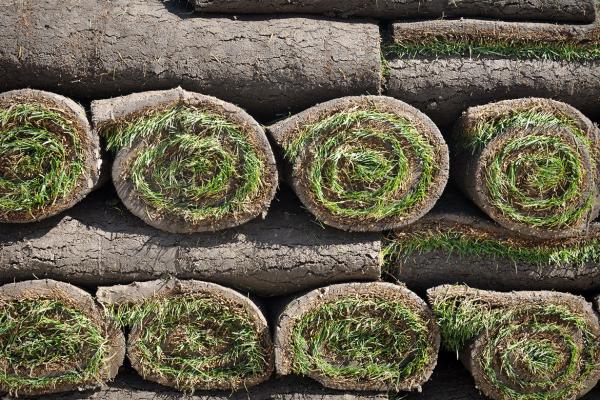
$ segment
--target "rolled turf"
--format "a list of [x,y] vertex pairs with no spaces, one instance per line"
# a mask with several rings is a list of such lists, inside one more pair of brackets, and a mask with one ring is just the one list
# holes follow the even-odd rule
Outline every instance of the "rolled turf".
[[91,103],[95,130],[107,139],[109,149],[117,151],[112,173],[114,184],[121,199],[128,209],[151,226],[173,233],[189,233],[220,230],[237,226],[266,213],[277,189],[278,177],[274,156],[263,129],[254,119],[238,107],[211,97],[178,89],[147,92]]
[[463,19],[397,23],[392,25],[390,35],[392,42],[384,45],[385,64],[383,74],[387,77],[386,94],[403,100],[425,112],[441,127],[448,127],[456,121],[467,107],[499,100],[533,96],[551,98],[568,103],[592,117],[600,116],[595,104],[599,95],[598,90],[600,83],[597,71],[600,60],[600,30],[598,22],[587,25],[570,25],[489,21]]
[[276,115],[309,107],[320,101],[354,94],[379,93],[381,76],[379,26],[370,21],[348,23],[333,20],[289,17],[263,19],[249,18],[203,18],[195,16],[177,0],[116,0],[109,3],[92,0],[42,0],[34,2],[18,2],[0,12],[0,75],[4,78],[0,83],[0,91],[31,86],[42,89],[59,90],[61,94],[80,99],[107,98],[147,90],[165,90],[180,85],[186,89],[217,97],[241,106],[257,118],[272,118]]
[[459,188],[486,213],[501,225],[522,236],[550,239],[585,235],[591,222],[598,216],[600,204],[599,178],[600,132],[595,125],[580,112],[566,104],[546,99],[529,98],[505,101],[469,108],[458,121],[450,140],[453,156],[453,177]]
[[498,290],[553,290],[577,292],[595,292],[600,290],[600,228],[597,222],[592,223],[586,236],[567,239],[546,239],[522,238],[495,223],[474,205],[455,191],[447,190],[432,212],[414,224],[388,235],[384,241],[382,252],[384,260],[383,268],[384,274],[407,284],[411,289],[422,290],[445,283],[462,283],[483,289]]
[[84,109],[70,99],[52,93],[36,90],[25,89],[0,93],[0,223],[22,223],[38,221],[59,213],[73,206],[86,196],[98,183],[101,163],[98,137],[92,133]]
[[439,130],[426,116],[412,107],[392,98],[380,96],[363,96],[338,99],[315,106],[301,113],[271,126],[267,129],[280,149],[287,165],[287,180],[303,203],[320,221],[336,228],[351,231],[380,231],[404,226],[413,222],[429,211],[443,191],[448,178],[448,150]]
[[101,387],[105,382],[114,378],[123,361],[125,350],[125,342],[121,330],[114,324],[106,320],[103,312],[87,292],[65,283],[49,280],[39,280],[8,284],[0,287],[0,391],[15,396],[31,396]]
[[239,389],[252,386],[267,380],[273,371],[273,348],[266,320],[258,307],[248,298],[230,289],[214,284],[197,281],[182,281],[171,279],[132,284],[127,286],[100,287],[96,296],[107,308],[114,319],[121,325],[130,329],[127,341],[127,355],[134,369],[145,379],[184,391],[219,389]]
[[387,283],[351,283],[335,285],[315,290],[292,301],[279,316],[275,334],[276,370],[281,375],[295,374],[311,377],[329,388],[348,390],[370,390],[399,391],[418,390],[429,378],[436,364],[439,345],[439,333],[429,309],[423,301],[413,293],[401,286]]
[[428,296],[442,333],[443,345],[447,350],[460,352],[462,361],[471,372],[479,389],[489,398],[520,400],[530,399],[563,400],[580,398],[592,389],[600,379],[599,350],[600,328],[597,315],[590,304],[582,297],[556,292],[516,292],[506,293],[481,291],[462,286],[448,286],[436,287],[428,291]]
[[299,1],[275,0],[192,0],[197,11],[207,13],[270,14],[277,13],[303,13],[322,14],[340,16],[359,16],[389,19],[430,18],[438,18],[443,16],[458,17],[477,17],[522,20],[585,22],[593,22],[595,15],[595,5],[593,0],[546,0],[531,2],[516,2],[509,0],[399,0],[373,0],[369,1],[359,0],[305,0]]

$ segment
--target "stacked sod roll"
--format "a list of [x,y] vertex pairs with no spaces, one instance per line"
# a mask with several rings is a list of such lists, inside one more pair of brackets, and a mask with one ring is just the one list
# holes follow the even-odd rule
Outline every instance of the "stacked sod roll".
[[24,223],[42,220],[70,208],[84,198],[98,183],[101,163],[98,137],[92,133],[84,110],[80,105],[65,97],[44,91],[26,89],[7,92],[0,94],[0,223]]
[[447,285],[429,289],[428,296],[442,333],[443,345],[447,350],[460,352],[461,360],[471,372],[479,389],[490,399],[548,399],[559,400],[576,399],[582,397],[596,385],[600,377],[600,327],[597,314],[584,298],[568,294],[555,292],[488,292],[461,286]]
[[145,379],[188,392],[213,389],[236,390],[255,385],[269,379],[273,369],[273,347],[266,320],[258,307],[248,298],[234,291],[218,285],[197,281],[182,281],[171,279],[132,284],[125,286],[102,287],[98,289],[97,297],[106,307],[112,317],[123,327],[129,329],[127,344],[127,355],[133,368]]
[[408,225],[421,217],[431,209],[443,191],[448,179],[448,148],[438,128],[423,114],[414,108],[398,100],[381,96],[363,96],[342,98],[323,103],[269,127],[268,130],[281,151],[286,164],[286,179],[303,203],[321,222],[339,229],[351,231],[380,231]]
[[173,90],[148,92],[93,102],[92,109],[95,129],[108,140],[108,148],[118,152],[113,168],[113,181],[120,197],[130,211],[150,225],[162,230],[175,233],[189,233],[220,230],[237,226],[266,213],[277,187],[278,179],[274,156],[263,129],[255,120],[238,107],[211,97],[185,91],[179,88]]
[[96,388],[115,377],[123,361],[125,350],[125,343],[123,335],[116,325],[106,319],[101,309],[87,292],[65,283],[49,280],[39,280],[10,284],[0,287],[0,393],[16,396],[29,396]]
[[592,122],[577,110],[566,104],[546,99],[528,98],[503,101],[473,108],[466,111],[458,122],[450,141],[453,152],[453,178],[463,192],[487,214],[501,225],[520,235],[548,239],[553,239],[584,235],[591,223],[598,216],[600,204],[599,178],[600,132]]
[[275,335],[276,370],[281,375],[295,374],[308,376],[331,388],[347,390],[369,390],[402,391],[419,390],[431,375],[436,364],[440,340],[439,333],[430,310],[420,298],[404,287],[388,283],[350,283],[330,286],[312,291],[297,298],[287,305],[278,318]]

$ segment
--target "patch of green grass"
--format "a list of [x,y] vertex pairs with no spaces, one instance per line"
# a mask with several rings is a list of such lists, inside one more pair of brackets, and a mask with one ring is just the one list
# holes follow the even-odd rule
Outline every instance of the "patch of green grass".
[[534,245],[482,236],[480,237],[462,232],[456,229],[449,228],[436,231],[409,232],[403,233],[401,237],[388,239],[385,244],[382,253],[385,268],[390,269],[398,261],[406,260],[415,255],[438,251],[464,258],[469,257],[483,257],[496,259],[500,262],[510,261],[515,264],[524,263],[548,267],[568,265],[582,265],[588,263],[600,263],[600,239],[593,239],[570,242],[539,244]]
[[173,108],[153,113],[119,125],[106,128],[103,134],[107,137],[108,147],[115,150],[130,146],[138,140],[143,140],[130,166],[130,176],[140,198],[159,212],[175,215],[195,224],[210,219],[217,219],[243,212],[255,203],[260,196],[265,185],[263,174],[265,164],[259,152],[258,146],[251,141],[243,128],[211,112],[187,106],[178,106]]
[[101,372],[104,367],[108,351],[107,340],[99,327],[80,311],[60,301],[39,299],[8,302],[0,304],[0,386],[2,391],[6,391],[13,395],[17,395],[21,392],[50,389],[60,385],[68,384],[76,387],[102,381]]
[[571,398],[577,394],[586,380],[596,368],[598,352],[598,339],[590,330],[584,317],[562,305],[554,304],[502,304],[501,300],[494,304],[472,292],[468,293],[452,293],[434,298],[432,307],[442,333],[444,347],[457,352],[479,337],[484,337],[481,359],[474,360],[484,373],[486,380],[507,399],[522,400],[555,400]]
[[80,135],[74,124],[59,112],[48,109],[40,105],[26,103],[0,109],[0,215],[8,215],[16,213],[33,216],[40,211],[52,207],[58,200],[70,198],[85,170],[85,162]]
[[234,388],[242,387],[245,381],[258,375],[263,374],[268,365],[268,355],[261,337],[251,317],[234,306],[203,295],[188,295],[162,299],[152,299],[138,305],[125,305],[113,307],[112,312],[113,317],[120,325],[138,329],[141,333],[139,339],[133,344],[144,373],[164,377],[172,381],[178,389],[191,392],[200,387],[213,387],[217,385],[230,385]]
[[474,39],[452,40],[430,38],[419,42],[399,42],[384,46],[383,51],[385,59],[427,57],[455,57],[533,59],[576,62],[594,61],[600,59],[600,45],[596,43],[590,44],[550,43],[545,42],[509,41],[492,41],[485,39]]
[[431,362],[432,352],[427,323],[417,312],[403,303],[372,299],[347,298],[324,304],[302,317],[295,325],[293,331],[293,369],[296,374],[306,375],[312,372],[323,375],[340,382],[368,382],[386,384],[392,389],[399,389],[406,382],[419,379],[424,370]]
[[[399,116],[374,110],[351,110],[332,115],[304,128],[297,138],[287,146],[285,156],[292,164],[301,158],[307,166],[306,179],[314,200],[331,213],[343,217],[381,220],[388,217],[408,215],[428,197],[439,167],[436,160],[436,150],[426,137],[409,121]],[[415,176],[415,162],[419,163],[419,176]]]

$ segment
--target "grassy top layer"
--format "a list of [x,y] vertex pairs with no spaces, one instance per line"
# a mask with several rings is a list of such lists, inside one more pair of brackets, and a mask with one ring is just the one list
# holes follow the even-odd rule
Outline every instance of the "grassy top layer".
[[292,339],[293,351],[293,371],[300,375],[316,374],[341,383],[366,382],[377,385],[383,385],[393,390],[398,390],[418,384],[424,371],[432,362],[432,344],[429,340],[428,322],[416,311],[409,306],[400,302],[377,299],[347,298],[321,305],[305,315],[294,326]]
[[45,107],[39,104],[23,103],[0,109],[0,218],[6,217],[9,221],[15,215],[23,219],[30,219],[40,213],[55,206],[57,202],[71,198],[85,170],[85,156],[82,149],[81,137],[74,122],[70,121],[63,113]]
[[112,315],[119,324],[133,328],[128,345],[128,354],[135,359],[140,373],[185,391],[194,391],[195,389],[230,388],[236,389],[244,386],[248,380],[264,375],[268,367],[269,351],[263,341],[262,332],[258,331],[255,321],[240,308],[226,302],[200,294],[194,295],[189,294],[171,298],[146,300],[139,305],[124,305],[112,307]]
[[39,299],[8,302],[0,304],[0,391],[6,391],[13,395],[38,391],[51,390],[56,387],[68,385],[77,388],[103,381],[102,373],[108,353],[108,343],[101,329],[91,320],[80,311],[60,301]]

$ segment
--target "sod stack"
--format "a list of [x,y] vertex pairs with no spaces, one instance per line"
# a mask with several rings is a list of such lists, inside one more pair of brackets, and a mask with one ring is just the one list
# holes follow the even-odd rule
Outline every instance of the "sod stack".
[[345,390],[364,390],[405,391],[420,390],[422,384],[429,379],[436,364],[440,341],[439,333],[431,312],[424,301],[403,286],[381,283],[351,283],[335,285],[315,290],[297,298],[287,305],[279,315],[275,333],[275,360],[277,372],[281,375],[296,374],[312,378],[329,388]]
[[92,133],[84,109],[68,98],[44,91],[24,89],[0,93],[0,223],[24,223],[42,220],[68,209],[84,198],[98,183],[101,163],[98,137]]
[[182,1],[142,0],[120,0],[105,2],[90,0],[43,0],[32,2],[19,2],[0,10],[0,63],[0,90],[27,87],[46,88],[74,98],[89,99],[107,98],[139,91],[169,89],[180,85],[186,89],[217,97],[241,106],[257,118],[270,118],[290,110],[301,110],[318,102],[347,95],[379,92],[381,75],[379,26],[375,23],[357,21],[351,24],[338,21],[297,17],[258,19],[198,18],[191,14]]
[[460,354],[461,359],[473,376],[477,387],[490,399],[531,399],[536,398],[563,400],[580,398],[592,389],[600,378],[600,327],[597,315],[590,304],[582,297],[556,292],[535,292],[531,291],[506,293],[481,291],[463,286],[446,285],[428,290],[428,296],[441,331],[444,349]]
[[390,27],[390,42],[384,47],[386,86],[386,94],[403,100],[425,112],[440,126],[449,127],[467,107],[499,100],[531,96],[557,99],[572,105],[591,117],[600,116],[597,105],[600,94],[600,76],[597,72],[600,61],[600,28],[597,22],[585,25],[576,25],[494,21],[466,19],[395,23]]
[[401,19],[453,17],[469,17],[496,18],[522,20],[559,21],[583,23],[593,21],[595,16],[595,5],[593,0],[547,0],[523,2],[516,3],[511,0],[406,0],[303,0],[299,1],[279,0],[191,0],[198,12],[209,13],[271,14],[278,13],[299,13],[322,14],[347,17],[352,16],[372,17],[386,19]]
[[275,194],[278,182],[277,168],[272,150],[262,127],[249,115],[240,108],[212,97],[177,89],[172,90],[145,92],[107,100],[93,101],[92,106],[94,128],[99,135],[106,138],[110,150],[117,151],[112,173],[113,182],[122,201],[131,212],[155,228],[174,233],[189,233],[220,230],[237,226],[266,213]]
[[423,290],[449,282],[455,283],[459,282],[483,289],[498,290],[554,290],[580,292],[597,292],[600,279],[600,225],[596,222],[590,224],[587,235],[568,239],[544,240],[516,236],[513,232],[498,225],[456,191],[447,190],[430,214],[408,227],[396,231],[388,235],[383,244],[384,274],[405,283],[412,289]]
[[160,280],[123,286],[99,287],[97,294],[98,300],[107,308],[110,315],[123,327],[130,329],[127,340],[127,356],[133,368],[145,379],[184,391],[220,389],[236,390],[256,385],[268,379],[273,371],[273,347],[267,323],[260,309],[248,298],[230,289],[214,284],[196,281]]
[[292,117],[272,125],[268,130],[283,155],[286,165],[286,179],[303,203],[321,222],[339,229],[351,231],[381,231],[405,226],[417,220],[431,209],[443,191],[448,179],[448,149],[440,132],[430,119],[411,106],[392,98],[380,96],[363,96],[342,98],[320,104]]
[[115,377],[123,361],[125,352],[125,341],[122,333],[115,324],[107,320],[99,306],[87,292],[65,283],[48,280],[39,280],[10,284],[0,287],[0,393],[16,396],[29,396],[97,388]]

